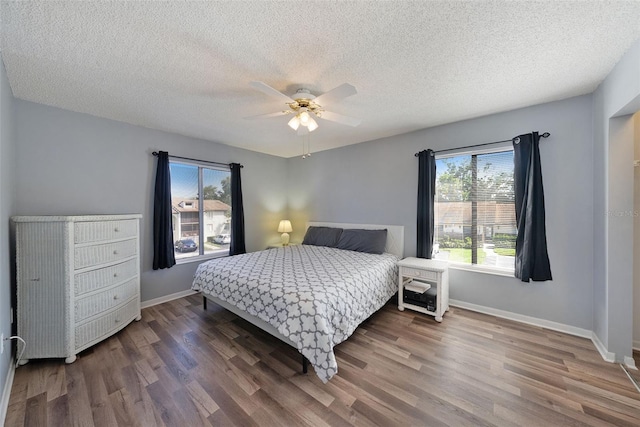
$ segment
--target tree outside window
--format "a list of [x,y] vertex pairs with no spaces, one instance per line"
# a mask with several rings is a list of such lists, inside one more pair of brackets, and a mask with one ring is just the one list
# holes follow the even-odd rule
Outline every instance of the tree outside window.
[[434,258],[469,264],[487,265],[502,268],[514,268],[516,230],[513,162],[513,150],[484,154],[463,155],[436,159],[436,184],[434,240]]
[[198,165],[178,162],[170,162],[173,223],[176,256],[176,260],[212,254],[228,253],[230,238],[230,229],[231,207],[230,171],[226,169],[211,168]]

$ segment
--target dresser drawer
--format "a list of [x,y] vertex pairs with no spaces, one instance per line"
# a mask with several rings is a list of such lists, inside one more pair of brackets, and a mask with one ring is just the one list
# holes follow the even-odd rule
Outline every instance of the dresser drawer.
[[138,294],[138,278],[136,277],[131,280],[108,290],[79,299],[75,303],[75,322],[78,323],[90,317],[114,308]]
[[140,314],[139,309],[139,301],[137,297],[130,301],[121,307],[112,311],[106,312],[103,316],[79,326],[75,327],[75,347],[76,351],[88,345],[101,340],[107,336],[111,335],[116,331],[120,329],[130,322]]
[[131,239],[125,241],[75,248],[75,270],[91,266],[115,261],[137,255],[138,243],[137,239]]
[[138,259],[136,258],[112,266],[97,269],[75,275],[74,286],[75,295],[79,296],[86,293],[118,283],[136,276],[138,272]]
[[433,271],[428,271],[406,267],[401,267],[401,274],[405,276],[426,279],[433,280],[437,280],[438,276],[438,273]]
[[137,226],[138,220],[132,220],[111,221],[91,222],[81,222],[75,223],[74,232],[74,242],[78,244],[112,240],[137,236]]

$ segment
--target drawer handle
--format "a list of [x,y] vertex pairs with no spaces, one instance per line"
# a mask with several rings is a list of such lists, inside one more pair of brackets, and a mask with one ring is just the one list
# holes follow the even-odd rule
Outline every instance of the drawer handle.
[[120,321],[120,319],[115,319],[115,323],[119,323]]
[[114,230],[115,233],[116,231],[116,233],[120,231],[119,228],[116,227]]
[[40,278],[36,278],[34,279],[30,279],[30,281],[35,282],[39,282],[40,280]]
[[117,249],[116,251],[115,249],[113,252],[114,255],[117,255],[118,253]]
[[118,273],[114,273],[113,275],[114,279],[116,277],[118,277]]
[[118,295],[114,295],[113,299],[116,300],[118,299]]

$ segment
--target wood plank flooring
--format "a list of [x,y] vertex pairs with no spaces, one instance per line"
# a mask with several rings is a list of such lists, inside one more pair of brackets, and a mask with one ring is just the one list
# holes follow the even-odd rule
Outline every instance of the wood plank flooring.
[[452,307],[439,325],[431,317],[407,310],[401,313],[391,302],[360,326],[350,339],[336,347],[339,373],[325,385],[310,371],[302,375],[300,356],[295,350],[213,303],[203,312],[201,296],[191,296],[142,310],[143,321],[135,322],[110,339],[80,354],[76,362],[66,366],[62,360],[32,361],[16,370],[6,422],[7,426],[341,426],[405,425],[444,426],[640,426],[640,396],[619,365],[604,362],[589,340]]

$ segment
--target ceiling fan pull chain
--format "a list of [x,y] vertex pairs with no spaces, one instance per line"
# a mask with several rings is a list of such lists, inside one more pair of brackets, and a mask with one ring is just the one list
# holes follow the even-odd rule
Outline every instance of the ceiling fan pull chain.
[[306,159],[305,149],[304,140],[303,138],[302,143],[302,159]]

